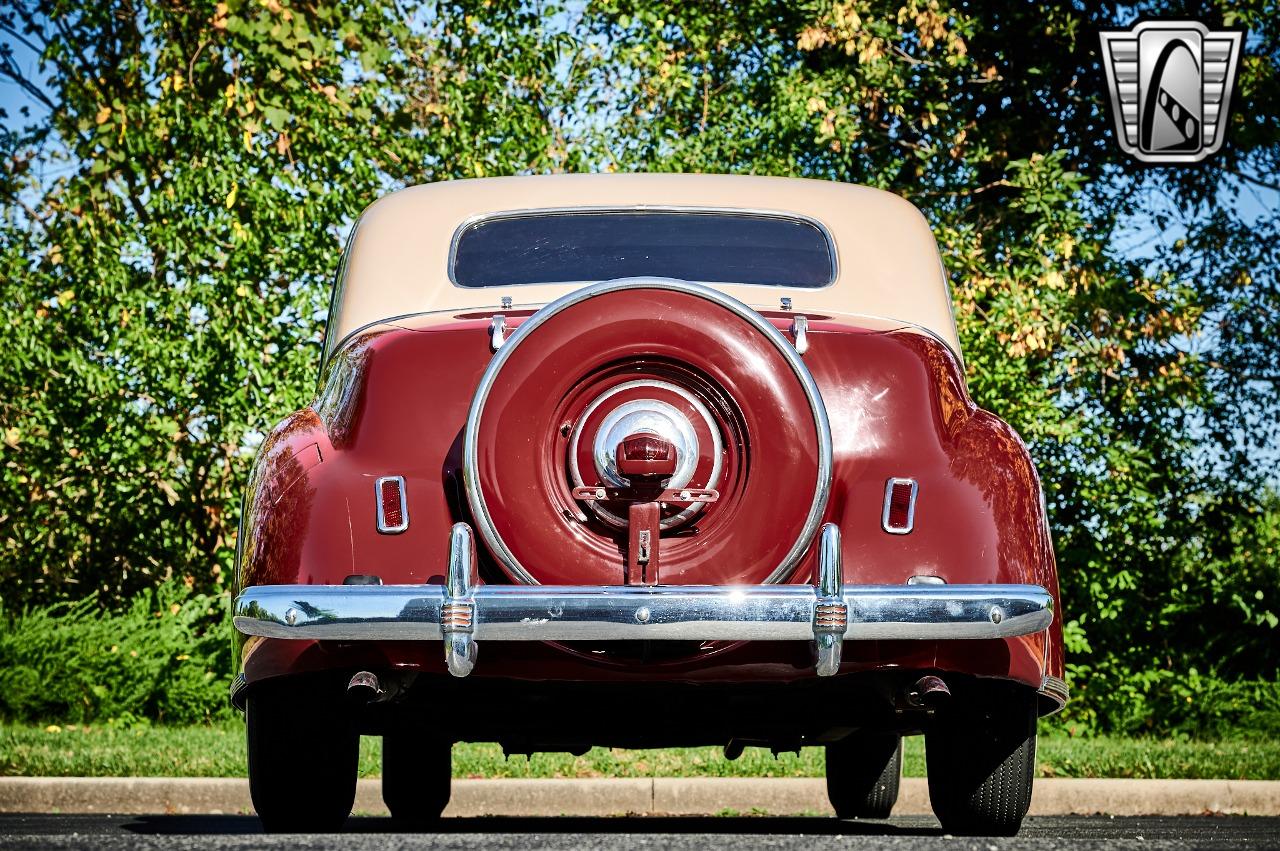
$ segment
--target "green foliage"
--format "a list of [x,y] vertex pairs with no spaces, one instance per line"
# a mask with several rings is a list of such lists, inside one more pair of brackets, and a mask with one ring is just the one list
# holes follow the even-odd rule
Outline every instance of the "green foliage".
[[[610,166],[621,170],[761,172],[826,178],[883,187],[913,200],[932,221],[950,275],[971,393],[1024,435],[1041,470],[1060,564],[1077,722],[1103,729],[1211,729],[1241,719],[1226,695],[1274,681],[1280,668],[1273,624],[1280,610],[1274,557],[1256,558],[1280,525],[1274,497],[1280,267],[1275,261],[1280,237],[1280,135],[1271,116],[1280,106],[1280,20],[1267,0],[1230,4],[1229,18],[1252,32],[1227,152],[1195,169],[1136,169],[1114,144],[1097,55],[1097,29],[1128,24],[1133,11],[1109,5],[1069,6],[1015,1],[951,7],[935,0],[854,0],[793,5],[759,0],[734,5],[732,13],[693,5],[671,8],[641,0],[611,0],[589,6],[589,28],[610,49],[590,74],[596,95],[616,116]],[[1141,252],[1123,245],[1136,216],[1155,232],[1155,249]],[[1251,215],[1238,200],[1261,188],[1272,202]],[[1181,11],[1151,3],[1145,13]]]
[[[949,7],[938,0],[750,1],[724,6],[633,1],[429,3],[409,15],[393,0],[59,3],[0,9],[5,43],[28,43],[44,63],[29,84],[39,117],[5,126],[0,186],[0,592],[9,607],[101,594],[103,606],[122,608],[167,576],[192,576],[196,590],[217,595],[228,572],[247,465],[262,431],[312,393],[326,294],[344,230],[367,202],[397,185],[460,177],[568,170],[747,172],[815,177],[881,186],[917,203],[936,230],[951,280],[971,393],[1025,436],[1041,469],[1060,562],[1074,704],[1069,719],[1087,728],[1213,731],[1240,722],[1248,706],[1272,713],[1279,660],[1276,478],[1280,247],[1280,19],[1271,0],[1245,0],[1202,11],[1250,30],[1225,150],[1200,168],[1138,169],[1116,147],[1097,60],[1096,30],[1130,23],[1131,6],[997,2]],[[1156,2],[1141,11],[1182,16],[1181,5]]]
[[[0,776],[92,776],[243,777],[246,771],[243,723],[224,722],[213,725],[182,727],[126,727],[115,725],[49,725],[38,727],[0,725]],[[499,745],[460,743],[453,747],[454,778],[822,777],[825,769],[823,749],[809,748],[775,757],[766,749],[749,747],[737,761],[727,761],[719,748],[680,748],[631,751],[596,747],[580,757],[558,752],[506,759]],[[1053,730],[1040,738],[1036,755],[1040,777],[1099,777],[1280,779],[1280,744],[1273,740],[1231,738],[1211,741],[1067,735]],[[381,738],[362,738],[359,776],[376,778],[381,772]],[[923,737],[916,736],[904,741],[904,775],[924,777]]]
[[123,611],[106,610],[95,595],[75,603],[63,602],[18,613],[0,611],[0,718],[28,722],[107,722],[125,725],[153,720],[171,724],[190,724],[228,716],[231,669],[231,632],[226,594],[216,596],[192,592],[190,582],[168,581],[137,595]]
[[493,4],[483,25],[453,7],[440,7],[412,27],[391,0],[289,5],[271,2],[17,4],[0,13],[7,30],[44,46],[46,115],[28,131],[7,139],[6,201],[0,221],[0,519],[0,591],[8,601],[51,600],[101,589],[114,604],[170,574],[192,575],[202,590],[220,588],[230,568],[240,496],[255,443],[272,422],[306,403],[314,387],[328,285],[339,258],[343,230],[368,203],[397,183],[555,167],[567,157],[543,115],[561,95],[541,80],[558,59],[558,44],[542,38],[537,10]]
[[[228,594],[211,595],[194,592],[190,581],[170,580],[138,594],[124,610],[104,609],[97,595],[75,602],[62,602],[18,612],[0,612],[0,720],[33,723],[49,722],[119,726],[208,722],[232,716],[227,698],[232,668]],[[1072,663],[1073,700],[1064,716],[1047,723],[1050,730],[1063,725],[1074,731],[1110,730],[1131,735],[1178,733],[1208,739],[1251,737],[1280,741],[1280,684],[1274,680],[1225,681],[1213,674],[1167,666],[1132,671],[1113,655],[1102,664]],[[1255,640],[1267,651],[1271,628],[1264,620]],[[1075,655],[1087,655],[1090,648],[1074,646]],[[1078,629],[1068,637],[1079,646]]]

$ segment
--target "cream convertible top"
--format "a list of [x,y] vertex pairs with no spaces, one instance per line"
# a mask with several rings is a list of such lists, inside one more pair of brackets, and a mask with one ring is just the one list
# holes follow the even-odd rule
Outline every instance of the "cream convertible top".
[[465,222],[493,213],[587,207],[624,210],[648,207],[714,209],[800,214],[826,227],[837,254],[837,280],[826,288],[717,284],[712,286],[758,309],[778,309],[780,297],[790,297],[796,311],[862,315],[922,327],[960,352],[947,286],[935,240],[924,218],[914,206],[893,194],[867,187],[815,180],[744,176],[668,174],[595,174],[473,179],[422,185],[395,192],[373,203],[359,219],[346,256],[327,337],[326,352],[352,332],[385,319],[429,312],[497,308],[505,296],[518,308],[544,305],[580,285],[566,284],[463,288],[450,281],[450,251],[455,234]]

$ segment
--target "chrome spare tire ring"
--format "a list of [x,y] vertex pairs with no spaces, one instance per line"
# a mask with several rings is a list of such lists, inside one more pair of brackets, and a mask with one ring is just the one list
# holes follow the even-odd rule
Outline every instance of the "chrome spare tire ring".
[[577,289],[549,303],[520,324],[497,351],[480,380],[469,409],[464,432],[463,461],[463,479],[468,501],[477,530],[492,554],[514,578],[528,585],[540,584],[519,561],[497,532],[483,495],[479,479],[478,448],[479,425],[491,389],[512,352],[543,323],[567,308],[608,293],[637,289],[667,290],[696,296],[723,307],[747,322],[758,331],[777,349],[799,380],[812,413],[817,439],[818,463],[814,498],[794,545],[764,581],[769,584],[777,584],[788,579],[816,535],[830,495],[832,475],[832,442],[828,416],[816,382],[791,343],[761,314],[736,299],[708,286],[674,279],[640,277],[604,281]]

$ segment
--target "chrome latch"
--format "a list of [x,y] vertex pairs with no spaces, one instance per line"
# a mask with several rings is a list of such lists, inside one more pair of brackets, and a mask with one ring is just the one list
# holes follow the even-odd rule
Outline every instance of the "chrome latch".
[[504,344],[506,337],[507,329],[506,316],[502,314],[497,314],[492,317],[489,328],[489,334],[491,338],[490,343],[491,350],[495,352]]
[[637,562],[642,565],[647,565],[650,559],[651,530],[644,529],[639,531],[638,535],[637,558]]
[[807,317],[801,315],[794,317],[790,329],[794,342],[794,347],[797,353],[801,355],[805,354],[809,346]]

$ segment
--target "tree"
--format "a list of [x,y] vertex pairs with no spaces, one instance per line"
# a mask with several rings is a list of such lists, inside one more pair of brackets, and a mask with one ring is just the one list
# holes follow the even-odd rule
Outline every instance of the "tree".
[[[18,6],[0,16],[4,38],[44,56],[46,77],[24,82],[46,111],[32,124],[6,130],[5,210],[0,235],[6,320],[0,343],[0,517],[5,518],[0,574],[7,598],[22,601],[62,596],[72,581],[123,595],[167,571],[192,572],[206,588],[227,568],[241,486],[255,439],[275,416],[304,402],[312,387],[325,293],[344,229],[371,198],[404,183],[483,175],[586,169],[771,173],[866,183],[906,195],[934,225],[951,276],[971,393],[1024,434],[1042,471],[1062,569],[1071,668],[1100,722],[1126,724],[1187,675],[1277,679],[1272,624],[1280,608],[1274,564],[1240,557],[1273,531],[1279,317],[1280,19],[1273,0],[1251,0],[1198,10],[1206,25],[1246,25],[1250,32],[1225,150],[1200,168],[1152,169],[1132,164],[1113,142],[1095,31],[1129,24],[1138,13],[1187,16],[1181,4],[956,3],[927,0],[712,4],[609,0],[565,7],[538,2],[434,3],[408,14],[392,0],[324,0],[182,5],[117,1],[100,8]],[[1124,685],[1129,715],[1104,702]],[[0,74],[22,75],[1,55]]]
[[[767,172],[866,183],[902,194],[920,206],[937,231],[951,278],[971,391],[979,403],[1008,419],[1027,439],[1042,471],[1062,569],[1069,656],[1077,687],[1102,695],[1126,681],[1130,709],[1191,670],[1214,671],[1205,643],[1257,648],[1273,642],[1270,624],[1279,609],[1273,559],[1246,572],[1257,594],[1230,596],[1200,619],[1185,616],[1228,594],[1237,550],[1274,484],[1278,292],[1275,254],[1280,218],[1274,193],[1271,209],[1249,216],[1233,203],[1253,186],[1277,190],[1280,22],[1272,2],[1232,3],[1226,22],[1251,28],[1228,151],[1201,168],[1158,170],[1134,165],[1114,143],[1097,53],[1097,30],[1130,24],[1136,11],[1179,17],[1173,5],[1006,3],[944,5],[934,0],[858,0],[791,5],[764,1],[720,7],[615,1],[591,5],[591,32],[611,53],[595,70],[595,90],[617,120],[612,151],[618,169]],[[1179,220],[1182,238],[1148,253],[1121,247],[1126,230],[1167,230]],[[1232,658],[1230,675],[1275,678],[1280,658],[1269,652]],[[1186,551],[1194,543],[1213,554],[1212,569],[1188,570]]]
[[484,22],[443,4],[408,21],[393,2],[118,3],[19,4],[0,14],[0,30],[40,53],[45,77],[27,83],[44,114],[32,126],[8,131],[5,219],[0,226],[3,321],[0,332],[0,411],[4,440],[0,485],[0,583],[8,601],[45,600],[99,589],[121,597],[170,573],[192,574],[205,589],[222,582],[231,563],[240,494],[256,440],[282,414],[305,404],[314,386],[323,316],[344,230],[365,205],[396,184],[563,166],[567,156],[548,115],[559,42],[543,39],[537,8],[491,5]]

